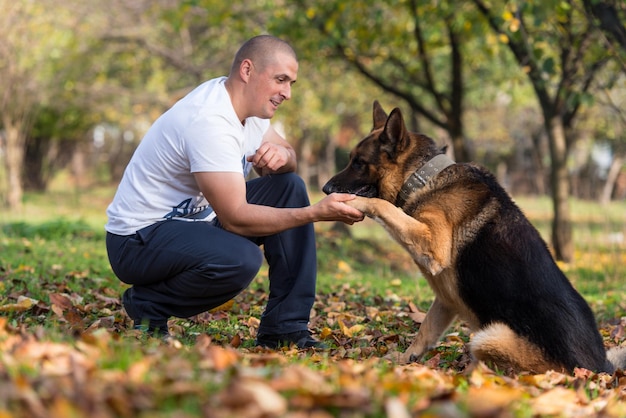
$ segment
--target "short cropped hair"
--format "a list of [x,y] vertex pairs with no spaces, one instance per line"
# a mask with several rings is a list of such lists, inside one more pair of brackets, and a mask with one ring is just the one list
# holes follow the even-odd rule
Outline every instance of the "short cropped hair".
[[267,64],[273,60],[276,53],[280,52],[290,56],[297,60],[296,53],[289,43],[279,38],[269,35],[260,35],[252,38],[245,42],[240,48],[236,54],[233,61],[230,72],[233,74],[237,72],[242,62],[246,59],[250,59],[260,70],[264,69]]

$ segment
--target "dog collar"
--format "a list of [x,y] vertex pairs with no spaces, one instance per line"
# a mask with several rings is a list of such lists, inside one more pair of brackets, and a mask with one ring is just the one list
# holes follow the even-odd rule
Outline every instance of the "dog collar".
[[444,154],[440,154],[430,160],[410,175],[403,185],[397,197],[396,204],[397,207],[403,207],[406,202],[413,192],[420,188],[424,187],[428,182],[431,179],[444,169],[456,163]]

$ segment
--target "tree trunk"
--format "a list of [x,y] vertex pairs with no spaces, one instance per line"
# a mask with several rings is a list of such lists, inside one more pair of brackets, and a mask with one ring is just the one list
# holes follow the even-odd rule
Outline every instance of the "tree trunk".
[[3,121],[5,132],[5,142],[6,146],[5,151],[4,160],[7,176],[7,190],[6,203],[11,210],[20,210],[22,205],[23,188],[22,183],[22,173],[24,158],[24,151],[25,139],[19,124],[15,124],[6,118]]
[[561,119],[557,116],[553,116],[546,121],[552,163],[550,175],[551,181],[551,190],[554,214],[554,219],[552,225],[552,242],[555,258],[562,261],[569,262],[573,259],[573,247],[572,228],[569,204],[568,200],[569,194],[569,178],[567,168],[567,145],[565,135],[565,131]]
[[599,201],[602,205],[606,205],[610,202],[613,191],[620,172],[625,161],[623,156],[619,155],[615,155],[612,161],[608,172],[606,181],[603,187]]

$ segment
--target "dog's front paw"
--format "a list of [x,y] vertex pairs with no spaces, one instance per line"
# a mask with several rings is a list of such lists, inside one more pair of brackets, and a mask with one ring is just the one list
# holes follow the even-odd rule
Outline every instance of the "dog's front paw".
[[357,196],[352,200],[346,201],[345,203],[350,206],[360,211],[366,215],[371,217],[371,210],[370,205],[369,203],[370,199],[359,196]]
[[387,354],[383,357],[383,359],[387,360],[394,364],[402,365],[412,363],[411,356],[406,353],[398,352],[399,351],[394,351]]
[[400,364],[406,364],[415,363],[419,361],[421,356],[415,353],[409,352],[408,351],[404,353],[398,353],[398,359],[397,363]]

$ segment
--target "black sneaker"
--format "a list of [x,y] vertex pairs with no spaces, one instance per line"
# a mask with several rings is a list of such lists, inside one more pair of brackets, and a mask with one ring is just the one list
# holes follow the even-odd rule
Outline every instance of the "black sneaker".
[[170,337],[167,325],[167,321],[165,319],[165,323],[156,323],[147,319],[143,319],[138,316],[132,307],[131,296],[132,288],[128,288],[123,294],[122,299],[122,304],[127,314],[133,320],[133,329],[141,331],[152,337],[166,339]]
[[287,347],[293,344],[300,349],[314,348],[324,350],[329,348],[327,345],[313,338],[309,330],[304,330],[291,333],[283,334],[260,334],[257,336],[256,343],[257,346],[275,349],[282,347]]

